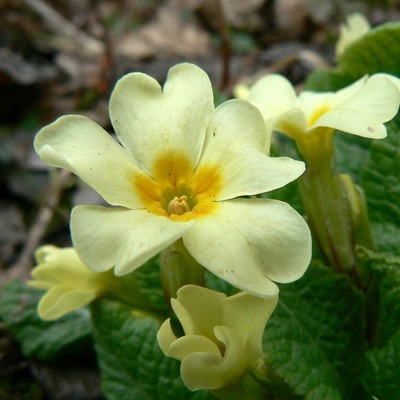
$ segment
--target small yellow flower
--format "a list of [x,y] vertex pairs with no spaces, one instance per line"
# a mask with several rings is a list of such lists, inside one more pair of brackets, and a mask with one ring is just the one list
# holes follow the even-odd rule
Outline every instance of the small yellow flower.
[[35,150],[43,161],[53,166],[65,168],[77,174],[115,208],[85,205],[76,207],[72,213],[71,228],[74,245],[80,257],[88,267],[100,272],[114,268],[117,276],[130,273],[156,254],[181,238],[191,256],[216,275],[241,289],[263,296],[277,293],[278,289],[274,282],[289,282],[300,278],[307,268],[311,254],[311,241],[308,227],[300,215],[285,203],[267,199],[251,199],[242,197],[275,190],[294,180],[304,172],[304,164],[287,158],[270,158],[263,153],[266,129],[260,112],[245,100],[231,100],[214,109],[211,83],[203,70],[191,64],[181,64],[171,68],[163,89],[153,78],[141,73],[128,74],[118,82],[110,100],[110,112],[113,125],[122,146],[97,124],[81,116],[65,116],[41,130],[35,138]]
[[320,136],[325,133],[327,136],[321,140],[330,142],[334,129],[362,137],[379,139],[385,137],[387,133],[384,123],[390,120],[397,114],[400,100],[399,79],[387,74],[378,74],[361,78],[351,85],[336,92],[328,92],[320,93],[305,91],[297,95],[291,83],[283,76],[272,74],[259,79],[251,88],[247,100],[259,108],[269,129],[278,131],[291,137],[300,145],[307,141],[312,151],[318,154],[318,147],[322,145]]
[[338,40],[336,44],[336,55],[339,56],[345,51],[345,49],[363,36],[370,31],[371,27],[368,21],[365,16],[359,13],[353,13],[347,17],[346,23],[340,26],[340,34]]
[[248,366],[262,355],[262,338],[266,324],[277,304],[278,296],[274,296],[267,299],[253,296],[244,291],[229,297],[222,293],[194,285],[188,285],[179,289],[177,299],[171,299],[172,307],[182,326],[184,333],[182,337],[177,337],[171,327],[170,319],[164,322],[157,335],[158,342],[165,355],[182,361],[181,366],[181,376],[186,386],[191,390],[204,389],[218,389],[228,386],[244,374]]
[[60,248],[50,245],[46,245],[37,249],[35,255],[38,265],[32,270],[31,275],[33,279],[27,282],[31,286],[40,289],[46,289],[47,291],[41,299],[38,305],[38,313],[41,318],[45,320],[52,320],[57,319],[68,313],[84,306],[88,304],[103,293],[109,285],[110,280],[116,279],[111,272],[100,273],[94,272],[85,266],[81,261],[73,248]]

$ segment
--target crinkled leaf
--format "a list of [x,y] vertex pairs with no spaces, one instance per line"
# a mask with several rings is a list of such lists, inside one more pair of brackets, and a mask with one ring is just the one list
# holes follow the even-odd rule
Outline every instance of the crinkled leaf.
[[400,244],[400,137],[400,122],[398,117],[396,119],[387,124],[388,128],[388,137],[382,140],[373,141],[370,150],[370,158],[363,168],[361,184],[365,191],[367,199],[370,219],[373,223],[373,231],[376,248],[380,251],[389,252],[395,254],[399,254]]
[[348,75],[338,70],[327,70],[316,70],[308,76],[306,81],[305,88],[309,90],[320,92],[326,92],[335,91],[349,85],[354,82],[358,78],[354,78],[352,75]]
[[136,286],[141,295],[145,297],[148,303],[148,310],[156,310],[167,313],[168,307],[165,300],[162,288],[160,273],[160,255],[157,255],[144,264],[133,273]]
[[400,23],[387,23],[373,29],[361,38],[348,47],[342,55],[337,61],[337,68],[331,71],[321,70],[316,71],[308,77],[306,88],[310,90],[323,91],[334,91],[348,85],[366,74],[382,73],[382,72],[400,76],[400,65],[398,61],[400,57]]
[[81,349],[91,349],[92,344],[91,339],[91,329],[90,316],[87,309],[81,309],[65,316],[56,321],[49,322],[41,320],[37,314],[37,304],[43,293],[42,291],[27,286],[20,281],[15,280],[9,282],[4,288],[0,301],[0,314],[5,323],[20,343],[23,353],[27,356],[42,360],[47,360],[52,359],[63,354],[74,355],[81,353]]
[[336,162],[339,172],[350,175],[354,183],[359,184],[361,177],[361,171],[363,166],[369,158],[370,152],[370,147],[372,140],[355,136],[340,132],[337,132],[334,136]]
[[368,203],[372,220],[376,221],[391,222],[396,222],[400,227],[400,177],[399,173],[400,169],[400,128],[397,121],[392,121],[388,126],[389,133],[387,139],[374,141],[371,146],[371,157],[364,168],[363,175],[363,185],[368,197]]
[[358,374],[361,369],[365,347],[364,304],[363,295],[354,288],[347,277],[336,275],[327,267],[313,263],[305,275],[297,282],[280,286],[280,298],[278,306],[267,324],[263,342],[264,351],[268,362],[279,376],[287,382],[295,394],[303,395],[306,400],[333,399],[331,400],[361,398],[356,395],[360,389]]
[[364,248],[358,248],[357,253],[357,259],[376,277],[379,293],[379,299],[377,325],[376,331],[374,335],[374,339],[375,345],[379,347],[384,345],[391,336],[396,333],[400,326],[400,257],[388,256],[384,254],[375,252]]
[[374,28],[347,48],[338,60],[339,70],[353,76],[361,76],[365,74],[371,74],[381,72],[390,73],[394,75],[400,75],[400,66],[398,61],[400,56],[400,23],[387,23]]
[[399,400],[400,365],[399,361],[400,349],[400,330],[395,333],[382,349],[373,349],[367,352],[367,366],[363,373],[361,378],[367,390],[371,395],[371,397],[379,400]]
[[156,334],[163,319],[137,312],[123,304],[106,300],[98,300],[91,305],[95,344],[102,375],[102,388],[108,400],[165,400],[194,399],[207,398],[206,394],[197,393],[195,394],[186,389],[180,377],[180,363],[176,360],[164,356],[159,347],[156,338]]

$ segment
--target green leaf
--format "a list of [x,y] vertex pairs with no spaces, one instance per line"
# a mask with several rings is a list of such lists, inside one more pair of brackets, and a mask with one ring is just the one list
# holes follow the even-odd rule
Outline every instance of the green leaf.
[[354,183],[359,184],[361,177],[361,171],[363,166],[369,158],[370,154],[370,150],[369,150],[372,140],[351,135],[347,133],[337,132],[334,137],[336,160],[336,165],[340,173],[344,173],[350,175]]
[[280,301],[266,328],[263,344],[267,362],[271,365],[275,372],[287,382],[295,394],[302,395],[308,400],[332,400],[361,398],[357,394],[361,387],[357,376],[362,366],[365,347],[364,300],[363,295],[354,288],[347,277],[336,275],[327,267],[314,263],[309,268],[305,276],[295,283],[280,286]]
[[380,347],[384,345],[392,335],[396,333],[400,326],[400,257],[395,257],[376,252],[363,248],[357,248],[357,258],[367,269],[371,271],[376,278],[379,292],[379,299],[377,325],[374,341],[376,346]]
[[375,398],[381,400],[399,400],[400,366],[399,360],[400,350],[400,329],[387,343],[384,348],[370,350],[367,354],[367,366],[362,375],[362,380],[368,392]]
[[371,146],[371,157],[363,171],[363,185],[368,197],[371,218],[376,221],[392,222],[396,220],[400,226],[400,177],[399,173],[400,167],[400,128],[397,122],[392,121],[388,126],[388,138],[374,141]]
[[384,252],[392,255],[399,254],[400,248],[400,227],[393,223],[387,222],[377,222],[371,221],[371,227],[374,238],[374,245],[376,250]]
[[184,385],[180,377],[180,363],[176,360],[164,356],[157,343],[156,336],[161,321],[141,313],[136,312],[125,305],[107,300],[98,300],[91,305],[94,333],[95,345],[102,374],[102,388],[108,400],[151,400],[207,399],[206,394],[190,392]]
[[371,74],[381,72],[390,73],[394,75],[400,75],[400,67],[399,63],[400,53],[400,23],[387,23],[379,26],[373,29],[346,49],[342,56],[338,59],[339,71],[355,77],[360,77],[365,74]]
[[368,33],[348,47],[342,55],[337,61],[338,67],[333,70],[317,70],[308,77],[306,84],[307,90],[322,91],[335,91],[348,85],[358,79],[367,74],[382,73],[388,73],[396,76],[400,76],[400,65],[398,61],[400,58],[400,23],[387,23],[373,29]]
[[370,158],[362,169],[361,184],[367,196],[368,208],[369,214],[371,221],[375,223],[372,227],[377,250],[399,254],[400,244],[400,177],[399,173],[400,167],[400,120],[399,117],[387,124],[388,130],[388,135],[385,139],[373,141],[370,150]]
[[49,360],[66,355],[71,356],[75,356],[82,353],[82,349],[90,349],[92,345],[90,317],[87,309],[81,309],[65,316],[56,321],[49,322],[41,320],[37,314],[37,304],[43,293],[43,292],[27,286],[20,281],[14,280],[9,282],[4,288],[2,296],[0,300],[0,314],[5,323],[21,345],[22,351],[25,355],[41,360]]
[[320,92],[326,92],[335,91],[349,85],[354,82],[358,78],[354,78],[351,74],[350,76],[336,70],[316,70],[307,77],[305,85],[305,89],[308,90]]
[[136,286],[135,290],[139,291],[138,296],[142,295],[146,299],[147,309],[165,313],[166,316],[168,310],[168,306],[164,297],[160,274],[160,255],[157,255],[144,264],[133,273]]

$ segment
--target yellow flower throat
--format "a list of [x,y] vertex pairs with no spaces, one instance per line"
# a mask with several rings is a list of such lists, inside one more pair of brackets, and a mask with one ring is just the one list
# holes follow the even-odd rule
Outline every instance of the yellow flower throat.
[[166,216],[173,220],[185,222],[190,220],[207,214],[217,206],[216,198],[221,189],[221,174],[216,166],[200,166],[195,170],[194,166],[185,155],[179,154],[167,154],[158,158],[153,169],[153,177],[143,174],[135,177],[134,185],[148,211],[158,215]]

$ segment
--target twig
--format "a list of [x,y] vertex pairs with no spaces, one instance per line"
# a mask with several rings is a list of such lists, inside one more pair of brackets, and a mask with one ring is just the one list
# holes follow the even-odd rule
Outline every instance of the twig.
[[215,4],[216,14],[217,12],[218,28],[221,39],[221,48],[222,68],[222,72],[219,87],[221,91],[225,90],[229,83],[230,75],[230,68],[231,48],[231,44],[230,37],[222,3],[221,4],[221,0],[217,0]]
[[84,50],[94,54],[100,54],[103,52],[104,48],[103,44],[98,40],[91,37],[78,29],[55,10],[42,0],[23,0],[28,6],[43,18],[44,22],[50,30],[56,33],[69,38],[73,40],[76,44],[78,46]]
[[71,175],[70,171],[62,170],[59,172],[58,179],[48,189],[45,196],[45,200],[38,212],[32,225],[18,261],[5,272],[5,278],[2,283],[14,278],[25,280],[29,277],[29,274],[33,264],[33,253],[39,245],[47,230],[47,228],[50,223],[56,208],[61,198],[63,192]]

